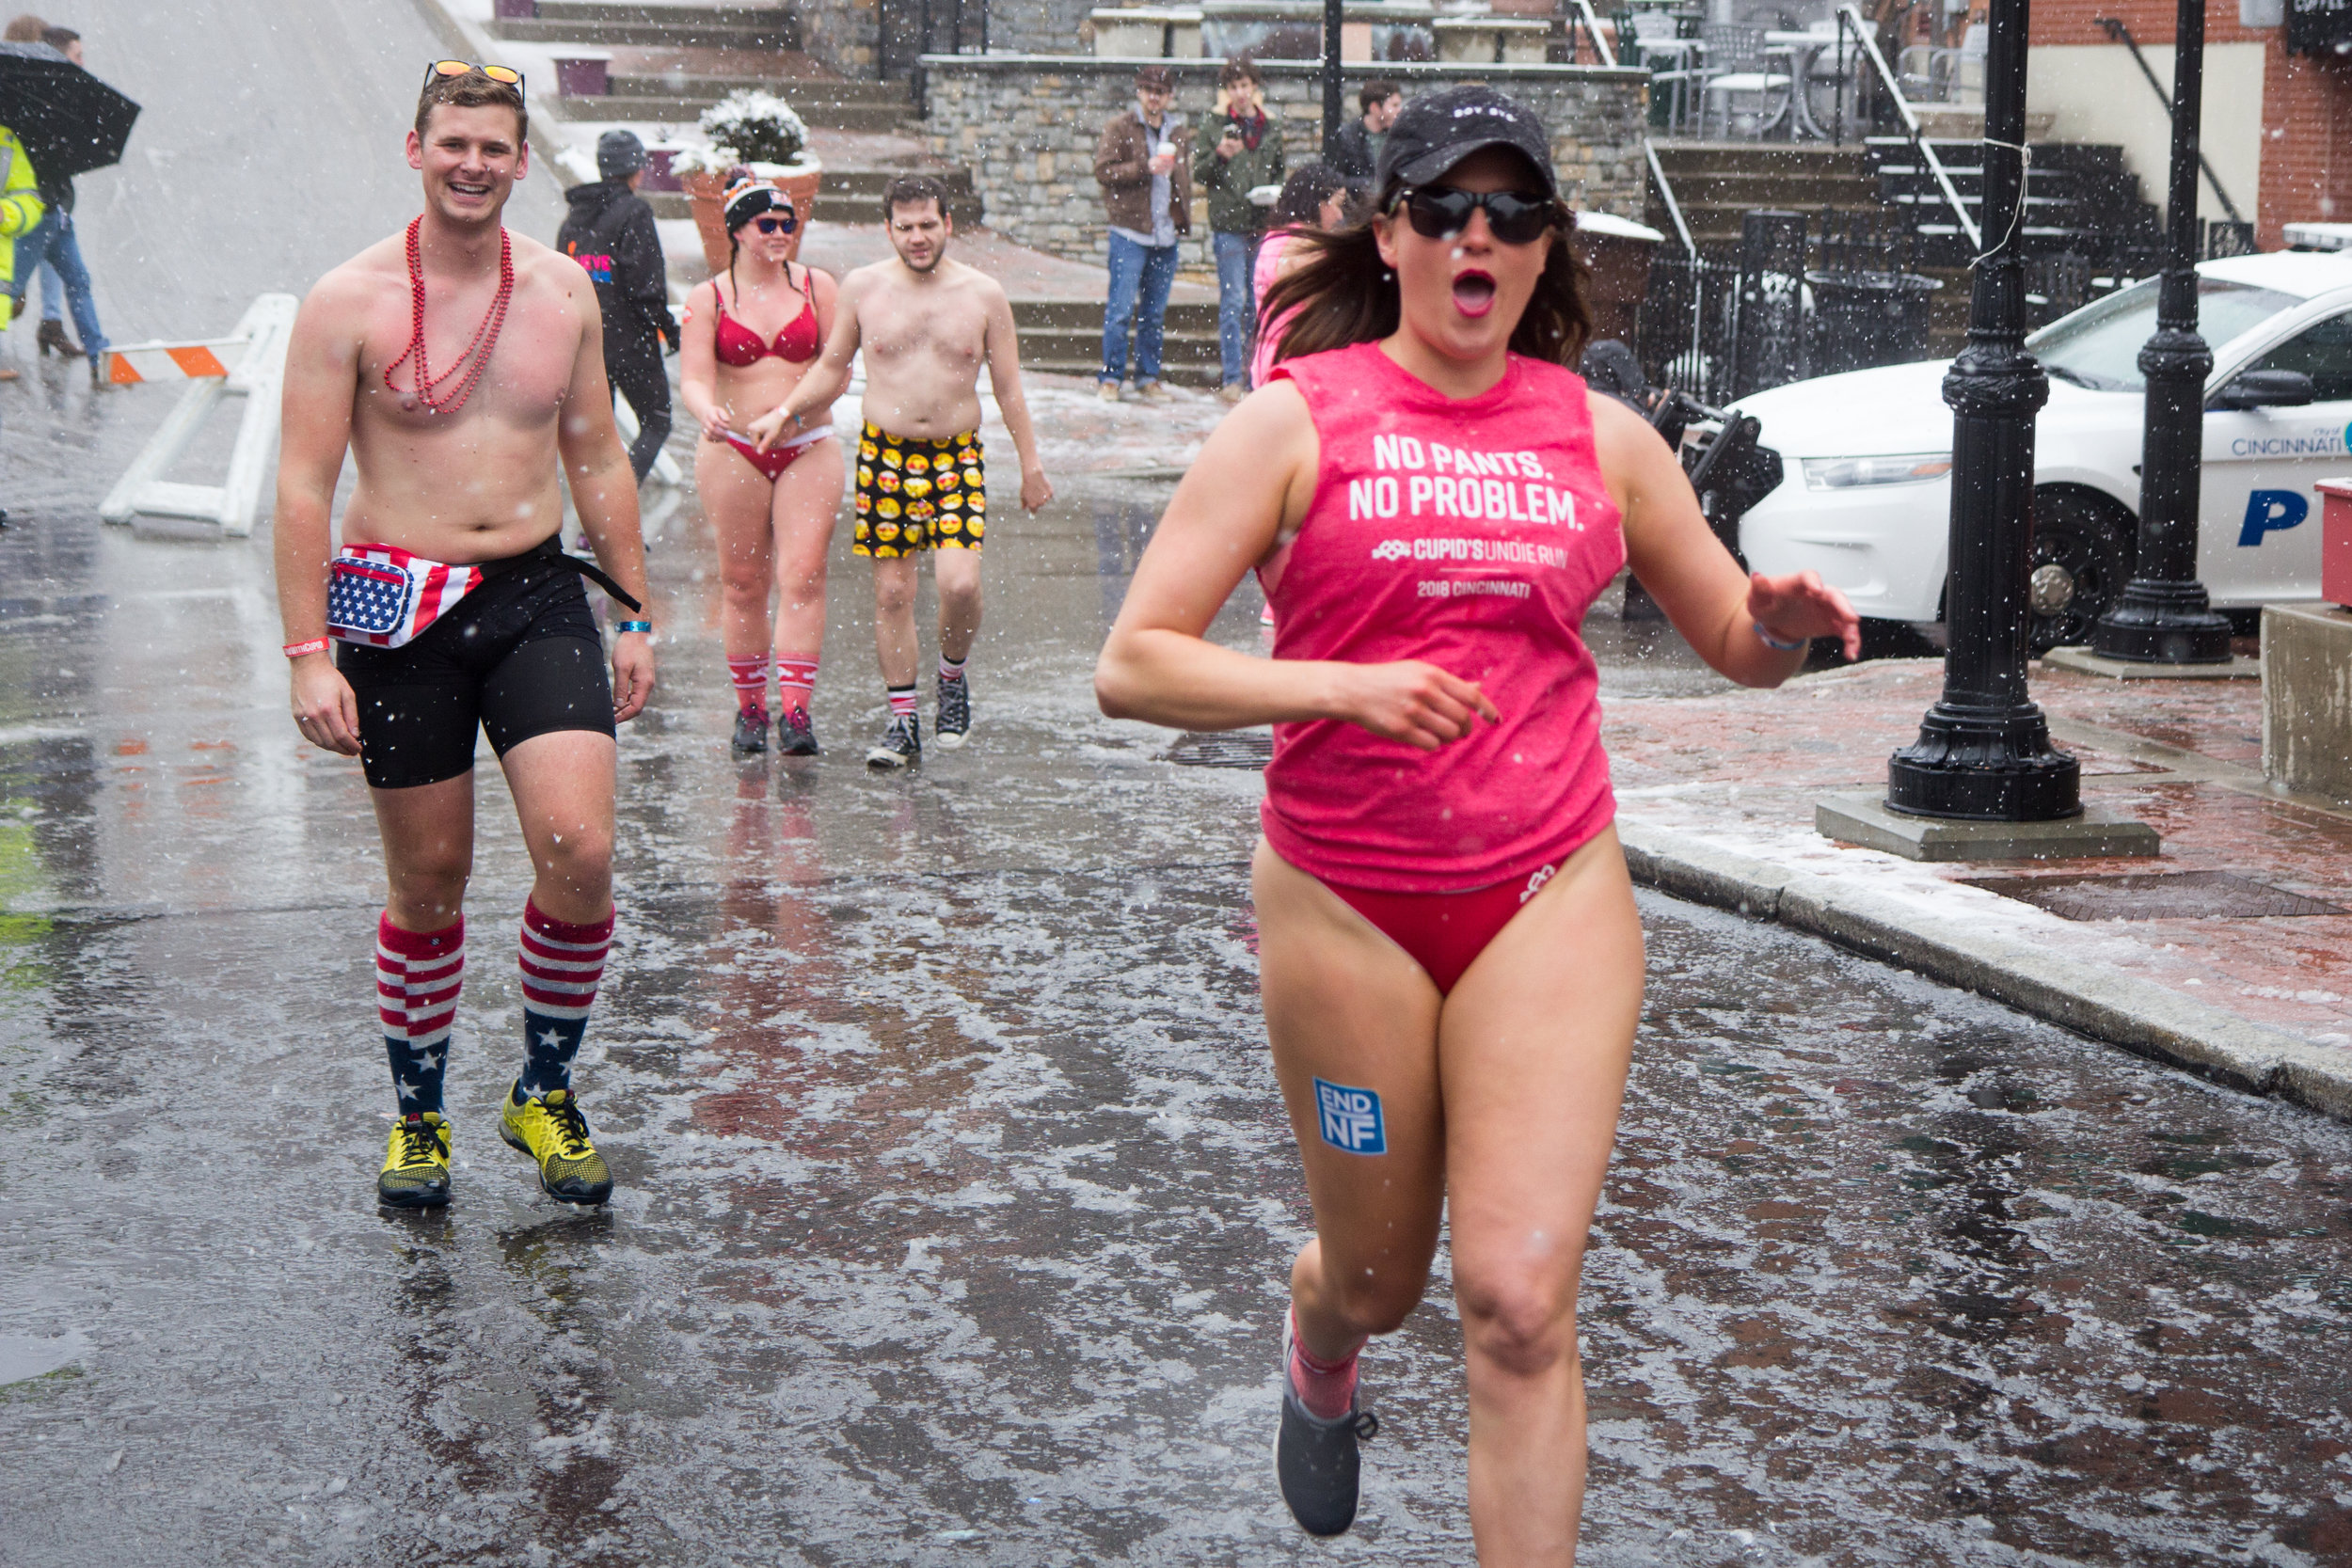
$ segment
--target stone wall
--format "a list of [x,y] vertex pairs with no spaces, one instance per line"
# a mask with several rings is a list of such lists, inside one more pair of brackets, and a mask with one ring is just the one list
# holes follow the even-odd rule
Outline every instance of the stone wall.
[[1086,26],[1089,12],[1106,0],[989,0],[989,42],[992,49],[1023,53],[1057,54],[1083,49],[1090,40],[1090,30]]
[[[967,167],[985,203],[988,226],[1025,245],[1076,260],[1099,261],[1107,243],[1100,190],[1092,175],[1092,153],[1103,126],[1112,115],[1133,109],[1133,73],[1144,63],[1168,66],[1179,83],[1176,108],[1197,123],[1213,105],[1220,60],[1120,60],[1089,56],[994,55],[930,57],[927,134],[933,153]],[[1485,82],[1533,105],[1549,125],[1562,188],[1573,205],[1641,220],[1647,176],[1642,151],[1648,76],[1645,71],[1568,66],[1377,65],[1353,66],[1345,86],[1350,109],[1360,82],[1376,74],[1399,81],[1408,97],[1466,82]],[[1311,62],[1263,62],[1270,115],[1279,123],[1290,164],[1312,157],[1321,144],[1320,69]],[[1196,205],[1193,244],[1206,249],[1206,213]]]
[[880,24],[880,0],[794,0],[792,11],[798,33],[797,47],[851,80],[871,79],[876,75]]

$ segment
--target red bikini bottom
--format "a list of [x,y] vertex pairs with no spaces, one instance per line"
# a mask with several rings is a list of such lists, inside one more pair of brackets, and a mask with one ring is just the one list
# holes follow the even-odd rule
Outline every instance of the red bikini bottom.
[[830,425],[803,434],[762,451],[751,439],[731,430],[724,432],[724,440],[771,483],[775,482],[808,447],[833,435]]
[[1468,891],[1429,894],[1381,892],[1324,883],[1327,888],[1403,949],[1424,970],[1441,994],[1448,994],[1478,956],[1559,868],[1549,863],[1526,877]]

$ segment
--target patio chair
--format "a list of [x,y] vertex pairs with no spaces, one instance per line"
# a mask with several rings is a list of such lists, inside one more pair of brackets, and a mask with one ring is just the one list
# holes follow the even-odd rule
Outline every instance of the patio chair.
[[1633,11],[1629,20],[1636,52],[1633,62],[1650,68],[1653,92],[1665,92],[1669,101],[1668,125],[1678,133],[1689,120],[1692,103],[1691,87],[1703,74],[1694,58],[1700,51],[1699,41],[1680,37],[1676,17],[1665,9],[1643,8]]
[[1790,75],[1768,69],[1764,27],[1711,24],[1703,28],[1706,55],[1705,74],[1701,86],[1699,134],[1704,139],[1712,111],[1720,104],[1723,139],[1732,139],[1732,116],[1736,100],[1754,99],[1755,139],[1762,139],[1786,119],[1790,109],[1793,84]]

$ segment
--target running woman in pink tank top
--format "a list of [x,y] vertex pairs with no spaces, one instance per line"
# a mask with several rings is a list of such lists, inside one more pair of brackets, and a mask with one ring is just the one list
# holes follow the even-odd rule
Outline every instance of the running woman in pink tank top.
[[[1481,1564],[1569,1564],[1575,1553],[1586,1450],[1575,1312],[1583,1247],[1611,1150],[1643,990],[1643,946],[1599,738],[1596,667],[1578,632],[1590,603],[1628,562],[1685,637],[1720,672],[1749,686],[1774,686],[1796,672],[1813,637],[1859,647],[1853,610],[1813,575],[1749,578],[1711,534],[1675,456],[1644,420],[1570,373],[1589,325],[1541,121],[1492,89],[1468,86],[1415,99],[1389,134],[1365,222],[1297,241],[1309,257],[1265,302],[1268,320],[1293,309],[1274,376],[1215,432],[1168,508],[1102,656],[1096,688],[1105,713],[1203,731],[1273,722],[1277,736],[1253,875],[1265,1018],[1317,1224],[1292,1268],[1275,1466],[1286,1504],[1308,1531],[1336,1535],[1354,1518],[1359,1440],[1377,1425],[1357,1402],[1358,1353],[1419,1304],[1449,1203],[1454,1289],[1469,1360],[1470,1522]],[[1244,572],[1256,567],[1279,620],[1271,660],[1219,647],[1201,635]]]

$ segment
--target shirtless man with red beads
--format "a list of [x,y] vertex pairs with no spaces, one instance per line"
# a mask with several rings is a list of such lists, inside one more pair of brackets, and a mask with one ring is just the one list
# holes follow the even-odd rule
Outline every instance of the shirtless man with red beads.
[[[423,180],[422,215],[323,277],[301,307],[288,352],[274,548],[295,721],[321,749],[361,758],[378,821],[389,888],[374,950],[378,1002],[400,1111],[378,1182],[379,1201],[405,1208],[447,1203],[451,1142],[441,1087],[464,958],[463,898],[471,865],[476,725],[499,753],[536,874],[520,929],[525,1064],[501,1106],[501,1136],[534,1160],[544,1190],[567,1203],[604,1203],[612,1182],[568,1083],[611,939],[616,724],[640,713],[655,684],[649,621],[620,621],[606,677],[600,635],[580,578],[587,573],[640,615],[645,584],[634,476],[613,423],[596,293],[576,261],[501,227],[502,207],[529,164],[521,75],[508,68],[445,60],[429,65],[405,153]],[[559,462],[602,570],[562,554]],[[358,477],[330,563],[330,508],[346,450]]]

